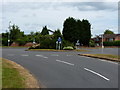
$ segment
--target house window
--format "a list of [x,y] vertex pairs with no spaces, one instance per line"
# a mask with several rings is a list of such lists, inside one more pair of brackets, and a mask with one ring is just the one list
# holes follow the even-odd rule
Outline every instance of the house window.
[[111,38],[110,37],[109,41],[113,41],[115,39]]

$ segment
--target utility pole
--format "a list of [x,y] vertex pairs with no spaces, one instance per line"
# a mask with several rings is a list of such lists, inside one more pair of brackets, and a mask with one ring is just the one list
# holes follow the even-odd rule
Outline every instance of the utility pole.
[[103,41],[103,33],[102,36],[102,48],[104,48]]
[[9,28],[8,35],[8,47],[10,44],[10,33],[11,25],[10,27],[11,22],[10,20],[9,24]]

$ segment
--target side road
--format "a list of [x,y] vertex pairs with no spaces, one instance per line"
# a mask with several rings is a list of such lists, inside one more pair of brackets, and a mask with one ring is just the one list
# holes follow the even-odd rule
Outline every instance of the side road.
[[20,65],[12,61],[6,59],[0,58],[0,62],[2,62],[2,88],[40,88],[39,83],[38,82],[32,74],[29,74],[31,73]]

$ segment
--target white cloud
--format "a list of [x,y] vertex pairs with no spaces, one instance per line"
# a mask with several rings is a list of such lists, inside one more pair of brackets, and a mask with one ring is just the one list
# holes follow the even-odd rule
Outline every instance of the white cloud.
[[[110,2],[104,3],[98,3],[98,5],[97,5],[93,3],[74,3],[76,2],[70,3],[32,3],[27,3],[21,2],[23,3],[18,3],[14,2],[16,3],[9,3],[4,5],[4,10],[3,15],[4,13],[3,23],[3,27],[4,31],[7,29],[9,21],[11,21],[16,24],[23,30],[26,32],[24,33],[28,33],[32,31],[39,31],[41,30],[43,26],[47,25],[50,29],[54,30],[58,28],[60,28],[62,31],[64,20],[70,16],[81,20],[84,19],[88,19],[92,25],[93,28],[92,33],[93,35],[101,33],[106,29],[108,28],[116,32],[117,30],[118,25],[117,18],[118,20],[117,15],[118,15],[116,7],[117,3],[108,3]],[[100,8],[103,7],[102,9]]]

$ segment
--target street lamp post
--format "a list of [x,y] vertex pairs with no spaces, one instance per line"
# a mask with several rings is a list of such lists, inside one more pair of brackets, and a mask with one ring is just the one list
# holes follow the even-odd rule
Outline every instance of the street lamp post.
[[8,47],[10,44],[10,31],[11,25],[10,27],[11,22],[10,20],[9,24],[9,28],[8,35]]
[[103,33],[102,36],[102,48],[104,48],[103,41]]

